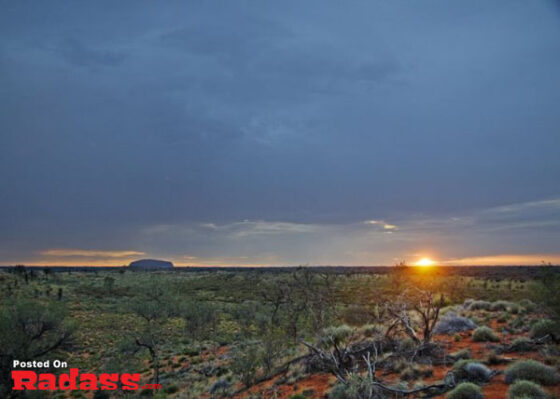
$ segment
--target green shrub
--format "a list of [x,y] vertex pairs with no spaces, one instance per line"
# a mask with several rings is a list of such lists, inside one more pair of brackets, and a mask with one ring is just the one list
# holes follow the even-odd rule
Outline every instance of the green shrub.
[[304,395],[299,393],[300,394],[295,394],[291,396],[290,395],[290,399],[306,399],[308,398]]
[[451,354],[452,357],[457,360],[466,359],[470,359],[471,357],[471,351],[469,348],[465,348],[465,349],[460,350]]
[[555,369],[533,360],[522,360],[514,363],[505,370],[505,379],[506,383],[511,384],[518,380],[527,380],[539,383],[543,385],[554,385],[560,383],[560,376]]
[[507,399],[546,399],[547,395],[540,385],[530,381],[524,380],[520,380],[514,383],[508,390],[507,395]]
[[498,342],[501,340],[500,339],[494,332],[491,328],[484,326],[476,328],[472,335],[473,341],[478,342]]
[[400,373],[400,377],[402,380],[409,381],[417,379],[422,373],[421,370],[411,365],[409,365]]
[[447,399],[483,399],[484,397],[480,389],[476,384],[465,382],[458,385],[447,395]]
[[513,319],[508,323],[511,328],[518,329],[524,326],[525,325],[525,321],[523,317],[521,316],[517,316],[517,317]]
[[328,327],[322,330],[321,342],[323,346],[328,347],[332,345],[339,345],[351,336],[354,330],[347,325],[342,325],[334,327]]
[[510,306],[511,306],[511,302],[500,300],[493,302],[490,307],[490,310],[493,311],[507,311]]
[[529,339],[524,337],[520,337],[516,339],[515,339],[510,346],[510,351],[515,352],[524,352],[531,351],[533,348],[533,342]]
[[399,349],[402,352],[413,351],[416,347],[416,345],[414,341],[410,338],[405,338],[398,343]]
[[380,327],[374,324],[365,324],[359,328],[359,332],[363,334],[364,336],[368,337],[372,337],[381,332]]
[[260,364],[259,347],[255,342],[250,342],[236,347],[232,350],[230,355],[231,357],[230,367],[234,374],[238,375],[242,383],[247,387],[252,385],[256,378],[258,368]]
[[[370,386],[369,381],[357,374],[353,374],[349,377],[346,385],[341,383],[337,384],[331,391],[329,394],[329,399],[354,399],[364,397],[369,394]],[[383,393],[378,388],[374,387],[373,392],[375,397],[384,397]]]
[[530,332],[530,338],[541,338],[547,335],[553,336],[558,333],[558,327],[554,321],[547,319],[543,319],[545,320],[540,320],[533,325]]
[[519,303],[525,310],[527,312],[534,312],[536,309],[536,304],[530,300],[528,299],[524,299],[519,302]]
[[492,304],[491,302],[481,300],[478,300],[471,302],[468,308],[470,310],[484,310],[488,311],[491,310]]

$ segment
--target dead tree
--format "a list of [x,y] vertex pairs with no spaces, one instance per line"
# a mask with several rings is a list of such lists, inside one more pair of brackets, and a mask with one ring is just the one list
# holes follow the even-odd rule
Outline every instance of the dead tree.
[[[395,301],[387,306],[388,313],[392,317],[392,321],[387,331],[386,336],[390,336],[400,330],[412,339],[416,345],[427,345],[431,342],[434,328],[439,318],[440,311],[444,303],[443,297],[436,298],[434,293],[417,289],[415,292],[406,291]],[[410,315],[416,315],[420,320],[419,327],[421,331],[421,338],[417,335],[415,322]]]
[[[352,350],[345,349],[345,356],[353,358],[354,362],[349,368],[333,350],[328,352],[316,346],[303,342],[313,355],[318,357],[325,364],[327,368],[337,379],[343,385],[349,386],[356,375],[360,380],[360,399],[374,399],[379,391],[383,391],[401,397],[406,397],[422,393],[432,396],[435,395],[440,395],[453,388],[456,384],[455,376],[452,372],[448,372],[442,383],[428,385],[408,390],[399,389],[387,385],[380,379],[376,375],[379,353],[376,344],[359,359],[352,355]],[[366,373],[365,377],[358,373],[365,369]]]

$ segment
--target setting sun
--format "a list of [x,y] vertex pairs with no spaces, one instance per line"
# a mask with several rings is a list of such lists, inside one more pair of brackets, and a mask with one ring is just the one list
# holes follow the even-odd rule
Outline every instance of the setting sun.
[[422,258],[413,264],[416,266],[420,266],[423,267],[432,266],[436,264],[436,262],[428,258]]

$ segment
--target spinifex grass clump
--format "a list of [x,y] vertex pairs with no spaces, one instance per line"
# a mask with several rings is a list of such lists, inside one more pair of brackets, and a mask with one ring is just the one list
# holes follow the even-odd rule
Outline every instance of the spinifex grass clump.
[[499,300],[492,303],[490,309],[492,311],[507,311],[511,306],[512,305],[511,302],[500,300]]
[[524,337],[519,337],[514,340],[510,346],[510,351],[513,352],[527,352],[532,350],[534,346],[533,342],[529,339]]
[[480,389],[476,384],[466,382],[458,385],[447,395],[447,399],[483,399],[484,397]]
[[533,382],[525,380],[520,380],[513,383],[508,390],[507,395],[507,399],[524,399],[528,398],[533,399],[546,399],[547,395],[541,386]]
[[492,303],[482,300],[477,300],[472,302],[471,302],[468,307],[469,310],[483,310],[490,311],[492,306]]
[[553,321],[548,319],[544,319],[539,321],[532,326],[530,333],[531,338],[537,339],[542,338],[548,335],[552,336],[559,333],[558,329],[558,325]]
[[560,376],[555,369],[534,360],[522,360],[516,362],[506,369],[505,374],[505,379],[506,383],[511,384],[518,380],[527,380],[539,383],[543,385],[554,385],[560,383]]
[[494,332],[491,328],[485,326],[481,326],[474,330],[472,337],[473,337],[473,341],[478,342],[498,342],[501,340],[500,339]]

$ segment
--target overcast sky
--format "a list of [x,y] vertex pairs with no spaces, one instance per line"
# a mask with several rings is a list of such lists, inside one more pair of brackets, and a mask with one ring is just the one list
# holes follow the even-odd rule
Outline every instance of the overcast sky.
[[123,264],[140,257],[160,257],[185,265],[287,265],[310,264],[355,265],[388,264],[427,256],[449,263],[519,263],[560,262],[560,7],[553,1],[267,1],[162,1],[0,1],[0,264]]

